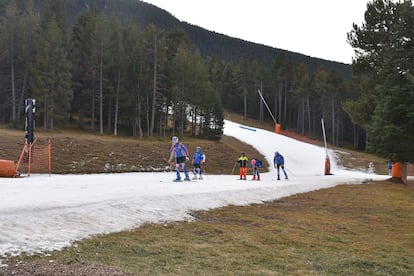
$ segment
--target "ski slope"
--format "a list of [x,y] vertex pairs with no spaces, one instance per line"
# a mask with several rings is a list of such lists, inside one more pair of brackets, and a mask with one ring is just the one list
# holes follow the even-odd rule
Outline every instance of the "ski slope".
[[[314,145],[310,145],[272,132],[241,125],[225,120],[224,135],[232,136],[253,146],[264,155],[269,164],[273,164],[274,151],[278,151],[284,156],[289,180],[275,181],[276,175],[275,169],[271,166],[270,172],[261,174],[261,181],[237,181],[235,175],[205,175],[203,180],[187,182],[172,182],[176,172],[164,173],[132,173],[110,174],[68,175],[34,175],[24,178],[1,178],[0,183],[0,260],[7,255],[15,255],[24,252],[30,253],[62,249],[77,240],[83,239],[97,234],[115,232],[138,227],[145,223],[163,223],[172,221],[191,220],[190,210],[205,210],[230,205],[244,205],[277,199],[295,194],[334,186],[340,184],[357,184],[368,179],[383,180],[389,176],[340,169],[335,163],[334,156],[331,156],[331,171],[334,175],[324,176],[325,149]],[[165,144],[168,152],[169,144]]]

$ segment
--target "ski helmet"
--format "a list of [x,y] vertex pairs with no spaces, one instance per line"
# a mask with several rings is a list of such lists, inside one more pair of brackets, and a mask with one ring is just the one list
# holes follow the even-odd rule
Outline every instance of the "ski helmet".
[[172,143],[174,143],[174,144],[178,143],[179,140],[178,137],[174,136],[173,138],[172,136]]
[[196,147],[196,152],[201,152],[201,147],[199,146]]

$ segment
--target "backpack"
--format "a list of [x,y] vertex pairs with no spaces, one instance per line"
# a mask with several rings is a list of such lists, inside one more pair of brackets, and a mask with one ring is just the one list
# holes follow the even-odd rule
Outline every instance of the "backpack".
[[257,159],[255,159],[256,161],[256,165],[258,168],[262,168],[262,161],[261,161]]

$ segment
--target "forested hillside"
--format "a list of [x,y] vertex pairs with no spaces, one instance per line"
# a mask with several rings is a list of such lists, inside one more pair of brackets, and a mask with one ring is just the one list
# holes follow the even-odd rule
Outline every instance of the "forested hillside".
[[[0,121],[14,127],[23,128],[24,118],[24,98],[35,98],[37,127],[50,130],[71,125],[101,133],[123,134],[144,137],[174,135],[188,135],[210,138],[219,138],[222,133],[224,108],[241,113],[244,117],[277,122],[285,129],[290,129],[313,138],[322,138],[321,119],[324,119],[329,144],[337,145],[351,145],[355,148],[365,149],[367,144],[367,132],[371,126],[370,121],[366,119],[375,110],[376,104],[366,105],[358,108],[352,101],[361,97],[364,90],[374,83],[365,82],[361,75],[351,78],[351,65],[318,59],[229,37],[179,21],[166,11],[144,2],[132,0],[87,0],[83,1],[43,0],[0,0],[0,39],[3,49],[0,53]],[[258,91],[262,92],[269,108],[260,99]],[[412,4],[408,1],[407,19],[412,11]],[[385,16],[379,11],[369,21]],[[371,55],[378,57],[382,52]]]
[[[270,57],[282,54],[287,56],[291,63],[295,63],[299,61],[303,61],[312,73],[316,71],[318,67],[323,66],[341,73],[344,77],[349,79],[351,76],[351,69],[350,65],[308,56],[298,53],[293,52],[288,49],[280,49],[254,43],[227,36],[222,34],[206,30],[198,26],[180,21],[168,12],[153,5],[140,0],[75,0],[73,1],[65,1],[64,5],[67,18],[69,22],[74,23],[78,15],[87,7],[91,7],[95,5],[97,10],[102,11],[107,15],[115,17],[124,22],[131,21],[144,28],[150,24],[153,24],[163,29],[168,30],[178,27],[184,30],[188,37],[189,41],[198,48],[202,56],[215,56],[227,62],[238,63],[241,57],[247,57],[269,66],[271,61]],[[34,0],[36,10],[41,11],[44,0]]]

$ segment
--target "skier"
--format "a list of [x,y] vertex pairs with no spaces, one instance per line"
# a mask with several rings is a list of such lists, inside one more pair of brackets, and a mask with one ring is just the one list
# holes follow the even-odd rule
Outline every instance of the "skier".
[[202,170],[201,165],[205,163],[206,158],[204,153],[202,151],[200,146],[196,146],[196,151],[193,156],[192,160],[194,177],[193,178],[195,181],[197,178],[197,174],[199,174],[199,178],[197,179],[203,179],[202,174]]
[[180,168],[180,166],[185,175],[184,181],[190,181],[185,162],[189,160],[189,156],[188,151],[184,144],[180,143],[178,137],[174,136],[173,138],[172,136],[172,145],[170,149],[170,157],[168,161],[170,164],[171,162],[173,157],[175,156],[176,162],[175,167],[176,165],[176,177],[175,181],[181,181]]
[[239,158],[237,162],[239,163],[240,167],[239,172],[240,176],[240,180],[246,180],[247,169],[248,159],[244,152],[241,152],[241,156]]
[[260,168],[259,163],[257,159],[252,159],[251,161],[251,165],[253,172],[253,176],[252,180],[256,180],[256,178],[259,182],[260,181],[259,166]]
[[284,158],[280,153],[276,151],[275,153],[274,160],[274,167],[277,168],[277,180],[280,180],[280,169],[281,167],[283,171],[285,176],[285,179],[289,179],[288,178],[287,174],[284,168]]

